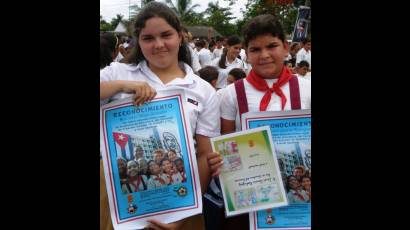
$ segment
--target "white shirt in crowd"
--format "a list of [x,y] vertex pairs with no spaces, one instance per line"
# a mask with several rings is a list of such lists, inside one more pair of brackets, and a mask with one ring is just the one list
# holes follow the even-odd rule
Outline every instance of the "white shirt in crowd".
[[290,53],[288,53],[285,58],[285,61],[289,61],[292,57]]
[[219,104],[221,102],[222,98],[222,96],[225,89],[226,91],[226,87],[224,88],[222,88],[216,91],[217,96],[219,100]]
[[307,72],[306,75],[302,76],[303,75],[296,74],[296,76],[306,79],[310,81],[311,79],[311,72]]
[[309,68],[311,68],[311,50],[307,51],[303,48],[301,48],[298,52],[296,56],[296,63],[297,65],[300,61],[304,60],[308,62],[309,64]]
[[[221,117],[227,120],[235,120],[236,131],[241,131],[241,125],[239,115],[239,110],[236,93],[235,89],[234,84],[230,84],[222,93],[222,97],[220,105]],[[245,79],[244,84],[246,95],[248,103],[248,107],[250,112],[255,112],[259,111],[260,102],[265,93],[257,90]],[[301,109],[311,109],[311,82],[307,80],[302,78],[298,78],[300,94],[301,104]],[[273,93],[272,94],[271,100],[267,108],[267,111],[282,111],[281,102],[281,98],[277,94]],[[284,110],[291,110],[289,83],[288,83],[280,87],[287,99]],[[278,80],[276,79],[264,79],[270,87]]]
[[245,49],[241,49],[240,53],[239,55],[241,56],[241,60],[242,60],[244,64],[244,68],[246,75],[247,76],[251,70],[252,68],[251,63],[250,65],[247,61],[247,58]]
[[216,88],[222,88],[226,87],[228,74],[232,68],[240,68],[246,71],[245,66],[243,61],[237,58],[236,57],[233,62],[229,63],[226,57],[226,63],[225,61],[226,68],[224,69],[219,67],[219,64],[220,58],[219,58],[212,61],[211,65],[216,67],[217,68],[219,73],[216,85]]
[[211,55],[212,55],[210,51],[208,50],[210,49],[203,48],[202,49],[198,51],[198,54],[199,62],[201,66],[201,68],[205,68],[204,67],[211,64]]
[[245,62],[247,59],[246,53],[244,49],[241,49],[240,53],[239,54],[241,58],[241,60]]
[[[180,63],[184,68],[186,74],[184,78],[177,78],[165,84],[148,68],[146,61],[141,61],[138,65],[132,64],[127,64],[115,62],[100,71],[100,82],[118,80],[141,81],[146,82],[156,90],[175,89],[183,89],[185,92],[186,100],[191,99],[191,101],[198,102],[195,104],[188,102],[184,103],[186,112],[189,113],[190,120],[189,122],[193,135],[198,134],[210,137],[220,136],[220,115],[218,105],[219,105],[217,96],[214,88],[207,82],[202,79],[194,73],[190,66],[184,63]],[[131,94],[119,93],[112,97],[112,100],[122,99],[131,96]]]
[[121,53],[122,52],[118,52],[118,54],[114,60],[112,61],[117,62],[118,62],[122,60],[124,57]]
[[212,55],[212,60],[222,57],[221,56],[224,48],[223,45],[220,49],[216,48],[213,50]]
[[201,66],[199,60],[198,53],[190,46],[188,46],[189,49],[191,54],[192,70],[193,68],[194,72],[199,72],[197,71],[201,69]]
[[119,46],[123,45],[122,46],[124,47],[125,50],[129,45],[129,43],[125,42]]

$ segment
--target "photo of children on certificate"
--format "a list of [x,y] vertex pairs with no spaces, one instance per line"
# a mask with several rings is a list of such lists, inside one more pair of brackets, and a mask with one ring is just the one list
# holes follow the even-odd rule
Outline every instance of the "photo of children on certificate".
[[289,206],[282,208],[276,208],[250,213],[250,229],[311,229],[311,132],[311,123],[310,110],[296,110],[294,111],[270,112],[254,112],[244,114],[242,124],[245,129],[253,130],[253,128],[270,126],[271,131],[282,177],[286,190]]
[[268,208],[284,206],[288,204],[284,187],[279,169],[279,166],[274,149],[269,127],[262,127],[260,128],[238,132],[217,137],[211,139],[212,146],[214,151],[219,153],[223,158],[223,164],[221,173],[219,177],[221,184],[225,205],[226,215],[230,216],[239,214]]
[[116,229],[133,229],[144,228],[147,224],[146,219],[155,217],[158,221],[170,222],[194,215],[202,212],[201,190],[192,136],[186,122],[188,115],[184,114],[183,102],[185,98],[183,91],[174,90],[166,92],[159,92],[156,98],[150,102],[137,107],[132,102],[132,98],[120,100],[103,106],[101,110],[103,143],[103,161],[110,207],[113,223]]
[[[117,157],[118,168],[122,191],[123,194],[131,193],[141,191],[150,190],[166,186],[180,184],[186,181],[186,176],[183,158],[180,153],[173,149],[168,149],[167,151],[161,148],[144,150],[140,144],[135,147],[134,155],[128,159],[121,156]],[[137,136],[131,143],[136,142]],[[162,144],[158,145],[162,147]]]

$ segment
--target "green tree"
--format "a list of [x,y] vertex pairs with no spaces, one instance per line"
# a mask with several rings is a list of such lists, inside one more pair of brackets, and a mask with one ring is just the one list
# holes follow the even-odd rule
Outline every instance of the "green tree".
[[197,13],[193,10],[200,5],[198,4],[196,4],[192,5],[192,1],[190,0],[176,0],[176,4],[174,4],[172,0],[166,0],[166,2],[171,9],[178,15],[183,23],[188,24],[187,22],[189,22],[199,16],[198,13]]
[[302,1],[295,0],[294,3],[288,4],[281,4],[271,0],[256,0],[254,1],[248,1],[245,8],[247,10],[241,12],[245,15],[242,20],[238,21],[237,28],[238,32],[242,29],[246,22],[247,22],[252,18],[258,15],[263,14],[271,14],[277,17],[282,24],[286,34],[291,34],[293,31],[295,22],[297,18],[297,8],[295,5],[295,3],[302,4]]
[[141,6],[137,5],[138,4],[132,5],[130,7],[130,18],[134,18],[142,8],[145,5],[150,2],[151,2],[156,0],[142,0],[141,2]]
[[100,16],[100,31],[109,31],[113,30],[111,24],[106,22],[103,18],[101,14]]
[[112,28],[114,28],[115,29],[119,23],[123,21],[124,16],[120,14],[117,14],[115,18],[112,18],[111,23]]
[[220,33],[225,36],[233,35],[234,34],[238,34],[237,31],[236,26],[230,23],[230,21],[234,18],[229,10],[231,10],[227,7],[221,7],[219,6],[219,2],[217,0],[216,4],[212,2],[208,3],[208,7],[206,11],[204,13],[206,17],[206,25],[213,27],[216,30]]

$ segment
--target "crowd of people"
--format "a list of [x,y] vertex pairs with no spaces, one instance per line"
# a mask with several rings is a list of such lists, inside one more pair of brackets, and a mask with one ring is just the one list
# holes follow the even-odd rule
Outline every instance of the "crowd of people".
[[310,171],[304,170],[306,169],[302,166],[296,166],[293,171],[293,175],[291,175],[287,176],[286,181],[286,186],[288,202],[292,204],[293,203],[310,203],[311,201],[311,180]]
[[157,149],[152,152],[152,159],[151,159],[144,155],[141,147],[137,146],[135,150],[135,158],[131,160],[128,160],[121,157],[117,157],[118,172],[123,194],[131,193],[141,191],[154,189],[170,185],[186,182],[187,179],[182,156],[178,156],[175,150],[170,149],[166,153],[164,149]]
[[[113,34],[105,33],[100,35],[101,55],[100,72],[100,99],[102,104],[134,95],[134,104],[138,106],[150,101],[156,96],[157,90],[165,90],[176,86],[184,90],[187,99],[195,98],[196,105],[187,106],[186,113],[190,114],[188,123],[195,140],[197,161],[202,193],[206,193],[211,181],[215,184],[214,178],[219,175],[223,162],[220,155],[212,151],[210,138],[241,130],[240,116],[247,111],[277,111],[307,109],[311,109],[311,88],[310,77],[311,61],[310,40],[305,40],[300,44],[291,44],[286,40],[282,26],[274,16],[266,14],[254,17],[244,26],[242,36],[219,37],[209,40],[202,38],[195,38],[183,27],[179,18],[171,9],[162,3],[150,2],[144,6],[135,18],[132,38],[126,41]],[[117,160],[119,169],[122,173],[123,193],[149,189],[151,179],[151,188],[184,181],[184,177],[178,167],[179,158],[172,160],[172,153],[163,153],[166,157],[158,157],[146,163],[138,158],[132,161]],[[209,206],[203,198],[205,223],[206,229],[248,229],[249,225],[248,215],[242,215],[226,218],[222,208]],[[204,229],[198,225],[194,226],[189,224],[193,216],[173,223],[165,224],[155,220],[148,220],[149,224],[146,228],[159,229]],[[290,191],[298,191],[294,178],[289,178]],[[161,178],[165,183],[158,184],[156,178]],[[310,199],[310,192],[305,194]],[[145,188],[140,181],[144,180]]]
[[[182,27],[182,33],[190,51],[191,67],[194,73],[198,75],[212,85],[217,91],[238,80],[247,76],[253,67],[247,60],[247,56],[240,37],[235,35],[228,37],[223,37],[217,36],[209,39],[193,37],[191,33],[184,27]],[[112,62],[116,62],[127,63],[127,57],[130,55],[136,39],[131,36],[119,36],[115,34],[103,31],[100,35],[100,70],[107,66]],[[287,42],[289,47],[289,52],[285,55],[284,63],[290,69],[292,74],[306,79],[311,80],[311,43],[309,39],[305,39],[300,42]],[[215,76],[209,73],[211,67],[215,68],[218,74],[216,78]],[[229,73],[235,68],[234,74]]]

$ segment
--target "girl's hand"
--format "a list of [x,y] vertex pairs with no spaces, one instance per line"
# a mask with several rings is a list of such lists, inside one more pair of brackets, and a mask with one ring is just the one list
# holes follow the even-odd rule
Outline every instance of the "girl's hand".
[[221,167],[223,164],[223,160],[219,153],[213,152],[212,152],[208,154],[207,157],[209,168],[210,168],[212,177],[215,177],[219,175],[221,171]]
[[134,105],[139,106],[146,102],[150,101],[155,97],[157,93],[155,89],[151,87],[148,83],[139,81],[125,81],[123,85],[123,87],[122,91],[126,93],[134,93]]
[[182,220],[167,224],[159,222],[160,221],[152,220],[147,220],[150,224],[146,227],[143,229],[164,230],[176,230],[180,229],[183,224],[185,223],[185,221],[184,219]]

